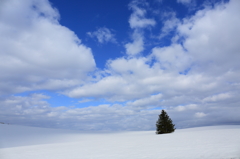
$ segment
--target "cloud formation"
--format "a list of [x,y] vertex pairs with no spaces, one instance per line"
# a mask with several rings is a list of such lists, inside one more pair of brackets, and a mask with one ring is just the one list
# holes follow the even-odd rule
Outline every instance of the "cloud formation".
[[65,27],[60,25],[58,21],[60,16],[57,10],[51,6],[48,1],[25,0],[23,3],[16,0],[3,1],[0,10],[0,45],[1,51],[0,56],[1,60],[0,69],[0,78],[1,82],[0,87],[0,94],[6,94],[41,89],[47,89],[54,90],[66,88],[79,84],[87,77],[86,74],[95,69],[95,62],[92,54],[91,49],[82,44],[80,39],[72,31]]
[[159,37],[160,39],[166,36],[175,30],[178,25],[180,24],[180,20],[177,18],[176,17],[176,13],[174,12],[166,12],[162,15],[164,20],[162,30],[161,28],[161,33]]
[[[151,130],[155,128],[156,120],[161,108],[166,110],[178,128],[223,124],[240,124],[239,107],[240,82],[239,78],[240,70],[240,47],[239,43],[240,39],[240,22],[238,18],[240,14],[240,1],[232,0],[228,3],[219,3],[213,6],[207,6],[193,15],[182,19],[177,19],[175,15],[164,23],[160,36],[164,36],[170,31],[175,31],[170,45],[162,47],[157,45],[153,46],[147,57],[139,54],[145,49],[144,44],[145,37],[144,30],[156,25],[157,21],[152,18],[146,18],[146,10],[147,4],[142,1],[139,5],[138,1],[133,1],[129,6],[133,12],[128,20],[132,31],[132,42],[125,44],[126,56],[108,60],[105,70],[97,70],[95,73],[96,79],[86,74],[96,68],[91,49],[83,45],[73,32],[58,23],[59,13],[46,2],[26,1],[24,3],[12,0],[5,3],[0,12],[0,39],[0,46],[3,50],[0,55],[4,62],[0,64],[1,70],[0,77],[2,82],[0,86],[3,93],[23,92],[27,90],[46,89],[58,89],[64,94],[73,98],[86,99],[90,97],[94,99],[106,99],[110,104],[81,108],[57,107],[53,108],[46,100],[48,96],[41,94],[34,94],[25,97],[17,96],[12,96],[7,99],[1,98],[1,111],[0,120],[7,120],[6,122],[30,125],[43,125],[47,127],[72,128],[87,130]],[[27,18],[21,14],[22,12],[33,17]],[[106,37],[102,36],[101,40],[106,42]],[[46,7],[35,8],[34,5]],[[35,3],[43,3],[42,5]]]
[[125,44],[126,52],[129,56],[133,56],[138,54],[142,52],[144,49],[144,38],[141,32],[137,31],[134,31],[133,35],[132,33],[132,38],[133,42],[131,43],[129,43]]
[[[202,125],[225,123],[239,123],[233,110],[239,110],[237,98],[237,93],[239,96],[239,82],[238,75],[240,70],[238,61],[240,48],[237,43],[239,36],[239,22],[236,18],[236,15],[240,15],[238,1],[231,1],[230,3],[217,5],[213,8],[208,7],[197,12],[194,16],[184,19],[180,22],[176,23],[176,34],[171,45],[164,47],[154,47],[150,55],[146,57],[130,58],[120,58],[108,61],[108,75],[104,76],[97,82],[89,83],[72,91],[68,92],[71,97],[79,97],[93,96],[99,98],[104,98],[110,101],[127,101],[132,100],[126,104],[136,109],[150,109],[152,104],[155,107],[168,109],[170,113],[176,115],[177,119],[181,119],[181,114],[185,114],[185,118],[179,125],[185,126]],[[223,113],[223,110],[229,113],[224,117],[215,121],[210,119]],[[156,98],[155,94],[159,94],[160,98]],[[229,44],[230,39],[235,39]],[[208,119],[212,121],[207,123]]]
[[155,20],[151,18],[147,18],[145,17],[146,15],[146,10],[144,8],[138,7],[141,5],[145,6],[148,5],[147,2],[143,1],[139,1],[136,0],[132,1],[129,5],[129,7],[132,11],[133,9],[133,12],[130,17],[129,20],[130,27],[133,29],[140,28],[145,28],[150,26],[154,26],[156,23],[156,21]]
[[115,36],[108,28],[104,27],[101,28],[100,27],[97,31],[91,32],[86,33],[91,37],[93,38],[96,37],[99,43],[105,43],[109,42],[116,43],[116,39],[113,37]]
[[125,44],[126,52],[129,56],[133,56],[138,54],[142,52],[144,49],[144,35],[143,29],[155,26],[156,22],[155,20],[150,18],[146,18],[146,15],[147,11],[143,8],[139,6],[144,6],[144,7],[148,5],[148,3],[144,1],[140,1],[134,0],[129,5],[129,10],[130,8],[133,12],[130,17],[129,19],[129,23],[132,30],[133,28],[133,32],[131,37],[133,41],[133,42]]

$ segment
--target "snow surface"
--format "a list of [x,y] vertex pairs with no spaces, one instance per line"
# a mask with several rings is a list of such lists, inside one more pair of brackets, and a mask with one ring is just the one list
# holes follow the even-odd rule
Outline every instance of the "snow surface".
[[177,129],[174,133],[170,134],[156,135],[154,131],[147,131],[104,133],[85,133],[77,131],[65,130],[49,129],[30,127],[0,124],[0,159],[240,159],[240,126],[218,126],[204,127],[185,129]]

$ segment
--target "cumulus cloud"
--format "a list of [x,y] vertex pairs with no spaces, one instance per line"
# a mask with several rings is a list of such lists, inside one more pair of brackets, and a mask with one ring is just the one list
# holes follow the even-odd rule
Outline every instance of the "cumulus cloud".
[[137,31],[135,31],[132,36],[133,41],[134,42],[125,44],[126,52],[127,54],[131,56],[136,55],[140,53],[144,50],[144,38],[142,34],[143,33],[141,33]]
[[95,69],[95,62],[92,54],[91,49],[82,44],[80,39],[72,31],[65,27],[60,25],[58,21],[60,16],[57,10],[51,6],[47,0],[43,1],[29,0],[22,2],[15,0],[10,0],[8,1],[3,1],[0,8],[0,46],[1,50],[0,57],[1,58],[0,71],[1,89],[0,94],[5,94],[40,89],[59,89],[71,87],[79,83],[86,78],[86,74]]
[[154,74],[159,74],[158,69],[154,70],[150,69],[149,65],[146,64],[147,60],[146,58],[135,59],[135,58],[128,59],[124,58],[120,58],[115,60],[110,60],[108,63],[108,75],[107,76],[103,75],[99,81],[95,82],[95,81],[69,91],[69,92],[65,93],[71,97],[76,97],[80,98],[88,96],[92,96],[98,98],[105,98],[111,101],[124,101],[134,99],[139,97],[143,97],[150,92],[154,93],[150,86],[148,90],[145,80],[152,77]]
[[143,30],[144,28],[148,28],[156,25],[156,21],[153,19],[146,18],[146,13],[147,13],[145,9],[140,7],[140,5],[147,6],[145,5],[149,5],[144,1],[140,1],[134,0],[129,5],[129,7],[133,12],[130,17],[129,20],[130,27],[133,29],[133,33],[131,39],[132,37],[133,42],[125,44],[126,52],[128,55],[132,56],[136,55],[140,53],[144,50],[144,35]]
[[108,28],[104,27],[103,28],[99,28],[98,30],[93,32],[89,32],[87,33],[90,37],[95,38],[97,38],[98,42],[101,43],[105,43],[109,42],[116,43],[116,39],[113,37],[115,36]]
[[[229,71],[233,69],[236,71],[239,70],[239,65],[236,59],[238,59],[240,55],[239,52],[239,45],[236,43],[239,39],[237,28],[240,26],[240,22],[236,19],[236,15],[239,15],[239,1],[231,0],[227,6],[227,8],[225,4],[216,5],[214,9],[205,9],[197,12],[195,16],[194,16],[189,19],[185,19],[183,24],[178,26],[179,33],[184,37],[186,37],[184,44],[184,46],[192,55],[198,61],[197,64],[202,66],[198,68],[213,75]],[[221,67],[217,66],[221,63]]]
[[152,56],[157,60],[158,60],[160,65],[162,69],[166,69],[170,71],[184,72],[185,71],[189,68],[191,67],[192,63],[191,55],[186,51],[184,49],[180,44],[174,44],[169,47],[156,47],[152,49]]
[[[27,97],[12,96],[7,99],[1,99],[1,120],[6,120],[30,124],[43,122],[46,126],[50,126],[68,128],[72,127],[87,130],[107,129],[118,130],[147,130],[154,129],[157,116],[160,112],[160,108],[166,110],[178,128],[200,126],[223,124],[239,124],[240,120],[239,113],[240,109],[239,105],[240,83],[239,77],[240,71],[239,55],[240,47],[238,43],[240,39],[239,33],[240,23],[238,19],[240,2],[236,0],[233,0],[228,3],[221,3],[214,6],[205,8],[199,11],[194,15],[181,20],[177,20],[173,23],[166,24],[166,31],[174,28],[176,33],[170,45],[163,47],[157,46],[152,48],[148,56],[130,56],[113,59],[108,61],[105,69],[97,73],[97,78],[89,80],[85,83],[80,85],[77,77],[84,78],[83,74],[77,75],[74,68],[70,76],[63,66],[62,74],[52,74],[51,69],[52,64],[59,62],[54,60],[50,63],[46,59],[42,58],[38,61],[34,61],[37,66],[31,65],[31,60],[25,60],[36,56],[40,57],[44,55],[38,54],[33,49],[33,55],[26,54],[23,49],[18,52],[14,51],[9,54],[2,52],[2,57],[9,57],[10,61],[16,62],[10,66],[6,63],[0,63],[2,69],[10,71],[0,73],[0,77],[16,84],[12,85],[17,89],[27,89],[32,88],[25,83],[26,80],[36,84],[31,87],[44,87],[49,88],[56,80],[61,85],[65,84],[66,89],[61,92],[70,97],[84,99],[79,102],[90,97],[97,99],[103,98],[113,104],[102,105],[83,108],[71,108],[63,107],[53,108],[43,99],[50,98],[43,95],[34,95]],[[134,51],[127,51],[127,55],[136,55],[144,49],[144,38],[143,29],[154,26],[153,22],[145,17],[146,11],[135,5],[135,1],[129,5],[133,8],[133,13],[130,19],[135,16],[135,20],[129,20],[130,26],[133,31],[133,43],[128,43],[128,47],[132,46]],[[38,18],[46,19],[48,25],[58,28],[62,28],[71,41],[67,44],[75,48],[85,50],[78,53],[85,57],[85,55],[89,55],[85,58],[93,62],[91,65],[81,67],[79,63],[75,63],[74,67],[87,72],[95,67],[91,54],[91,50],[80,43],[73,40],[74,34],[69,35],[69,30],[63,27],[58,24],[57,18],[48,18],[40,16]],[[2,31],[5,40],[0,42],[1,47],[7,50],[14,50],[16,47],[7,47],[3,44],[9,40],[14,40],[19,38],[11,39],[8,33]],[[24,79],[11,80],[22,72]],[[49,75],[47,79],[41,79],[39,73],[46,75],[47,70]],[[20,66],[33,66],[27,68],[27,74]],[[2,90],[7,89],[4,82],[0,84]],[[15,68],[17,66],[17,71],[11,73],[11,68]],[[1,22],[1,28],[8,29],[8,27],[2,27],[6,24]],[[61,63],[53,68],[60,68]],[[72,78],[63,79],[65,75]],[[30,39],[31,42],[36,45],[34,40]],[[137,39],[143,39],[138,44]],[[74,64],[71,60],[69,57],[69,63]],[[40,62],[44,61],[47,67]],[[25,56],[17,53],[23,52]],[[21,36],[22,32],[16,32]],[[19,56],[11,56],[13,53]],[[34,74],[32,70],[39,72]],[[35,35],[32,31],[30,35]],[[123,101],[123,105],[118,103]],[[13,24],[17,21],[11,21]],[[0,14],[2,18],[4,14]],[[23,20],[21,23],[25,24]],[[17,30],[20,28],[13,28]]]
[[[239,22],[235,17],[240,14],[238,7],[239,1],[230,1],[229,3],[219,4],[212,8],[208,7],[199,11],[191,17],[186,18],[174,24],[176,28],[176,35],[171,45],[164,47],[154,47],[150,55],[146,57],[124,58],[120,58],[108,61],[107,75],[103,75],[99,81],[93,82],[68,92],[69,96],[76,97],[94,96],[98,98],[105,98],[110,101],[128,101],[126,106],[133,107],[137,110],[148,110],[153,104],[157,108],[166,108],[176,121],[179,127],[189,127],[198,125],[231,124],[235,124],[239,123],[239,119],[236,115],[235,111],[239,111],[237,95],[239,95],[239,61],[238,63],[240,47],[237,43],[239,40]],[[161,98],[155,96],[152,94],[161,94]],[[221,116],[225,111],[225,117]]]

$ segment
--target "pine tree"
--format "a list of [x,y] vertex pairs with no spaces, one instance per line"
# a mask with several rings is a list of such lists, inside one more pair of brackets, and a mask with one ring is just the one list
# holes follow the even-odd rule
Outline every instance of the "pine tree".
[[159,118],[156,123],[156,134],[158,134],[171,133],[175,131],[174,124],[172,124],[172,121],[168,115],[163,109],[161,113],[159,116]]

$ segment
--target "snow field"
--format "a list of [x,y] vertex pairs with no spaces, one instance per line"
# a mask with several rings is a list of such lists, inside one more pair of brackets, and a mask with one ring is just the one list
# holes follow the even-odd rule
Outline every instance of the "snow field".
[[178,129],[172,134],[155,135],[154,131],[145,131],[110,133],[84,133],[76,131],[64,130],[59,130],[39,128],[19,126],[9,125],[0,125],[0,158],[3,159],[114,159],[194,159],[240,159],[240,126],[218,126],[204,127],[185,129]]

